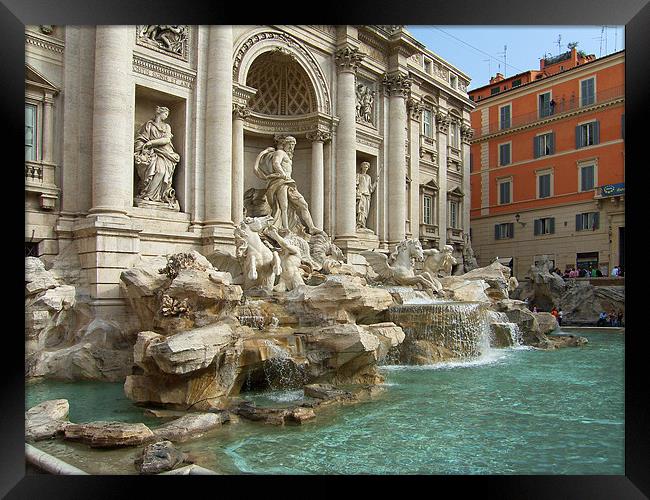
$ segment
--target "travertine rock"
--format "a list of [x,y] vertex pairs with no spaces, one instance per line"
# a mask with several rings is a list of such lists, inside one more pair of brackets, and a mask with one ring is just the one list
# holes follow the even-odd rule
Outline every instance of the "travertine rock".
[[529,345],[537,347],[546,341],[546,336],[540,332],[539,324],[535,316],[526,306],[522,301],[509,299],[505,299],[494,304],[495,311],[503,312],[507,315],[509,322],[516,323],[521,331],[523,339],[525,345]]
[[51,438],[62,433],[66,427],[71,424],[67,419],[69,411],[69,404],[67,399],[57,399],[43,402],[29,409],[25,414],[25,435],[26,439],[36,441]]
[[508,289],[509,291],[511,273],[510,268],[495,261],[489,265],[481,268],[473,269],[459,277],[465,280],[482,280],[489,286],[485,291],[486,295],[493,301],[507,299],[509,296]]
[[131,446],[142,444],[154,438],[152,431],[143,423],[133,423],[99,421],[82,424],[71,424],[65,427],[64,436],[65,440],[78,441],[87,444],[94,448],[113,448]]
[[298,310],[302,312],[301,318],[303,324],[318,325],[324,325],[338,323],[351,323],[363,321],[368,323],[382,321],[385,310],[394,302],[387,289],[368,287],[364,278],[344,275],[330,275],[323,284],[313,287],[301,287],[287,294],[286,302],[288,310]]
[[621,311],[625,312],[625,286],[594,286],[586,281],[574,281],[568,280],[565,293],[559,298],[559,304],[563,311],[563,320],[564,324],[569,324],[589,326],[595,325],[601,312]]
[[533,313],[535,316],[539,325],[540,334],[547,335],[554,332],[559,326],[557,321],[555,317],[551,314],[547,312],[540,312],[538,313]]
[[225,410],[212,413],[191,413],[155,428],[153,432],[157,439],[162,439],[177,442],[181,442],[200,437],[210,430],[220,426],[229,420],[229,413]]
[[150,444],[144,447],[142,455],[135,462],[136,469],[142,474],[157,474],[174,469],[183,463],[186,458],[185,454],[175,448],[173,444],[169,441],[162,441]]
[[465,275],[461,276],[449,276],[440,279],[444,290],[453,292],[452,299],[460,301],[481,302],[490,303],[490,298],[485,292],[491,287],[482,279],[465,279]]

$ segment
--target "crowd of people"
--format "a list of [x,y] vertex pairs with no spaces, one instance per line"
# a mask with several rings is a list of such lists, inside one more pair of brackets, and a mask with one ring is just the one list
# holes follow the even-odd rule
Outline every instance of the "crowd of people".
[[613,311],[608,312],[603,311],[599,314],[599,318],[596,326],[603,327],[607,326],[616,327],[622,327],[623,313],[621,309],[617,312]]
[[[573,268],[568,268],[563,272],[558,268],[552,271],[553,272],[561,276],[565,279],[573,278],[586,277],[592,277],[592,278],[604,276],[601,270],[590,265],[588,268],[581,268],[577,269]],[[611,272],[611,277],[624,277],[624,271],[622,266],[615,266]]]

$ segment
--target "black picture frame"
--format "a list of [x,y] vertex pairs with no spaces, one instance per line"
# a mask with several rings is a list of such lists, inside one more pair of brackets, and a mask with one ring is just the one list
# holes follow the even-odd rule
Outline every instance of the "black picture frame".
[[[650,492],[648,388],[642,300],[646,300],[640,280],[647,275],[640,259],[634,255],[643,248],[642,189],[647,185],[648,156],[645,152],[647,128],[642,121],[650,108],[648,93],[650,86],[650,7],[647,0],[589,0],[529,2],[513,2],[509,0],[438,2],[425,2],[421,0],[381,0],[315,4],[310,16],[307,3],[287,1],[248,8],[238,2],[210,3],[198,0],[116,1],[86,0],[2,0],[0,7],[0,54],[3,88],[1,93],[3,120],[8,129],[3,135],[3,150],[18,154],[18,161],[5,161],[5,195],[19,200],[5,201],[5,207],[20,207],[22,177],[17,163],[22,161],[19,147],[22,136],[24,84],[24,26],[28,24],[136,24],[147,21],[199,24],[260,24],[276,21],[303,25],[312,20],[332,24],[386,24],[390,23],[442,25],[626,25],[626,112],[627,132],[625,148],[626,176],[626,218],[635,231],[627,231],[626,260],[628,272],[626,278],[627,295],[625,353],[626,400],[625,476],[503,476],[365,477],[327,476],[298,481],[294,478],[234,476],[195,480],[188,486],[179,479],[144,479],[140,476],[73,476],[25,475],[24,446],[24,360],[24,338],[17,327],[5,327],[5,340],[12,339],[11,349],[5,349],[0,458],[0,495],[10,498],[129,498],[136,495],[132,488],[145,487],[147,497],[162,493],[195,496],[196,481],[220,496],[227,490],[247,494],[252,487],[288,494],[311,495],[310,483],[324,481],[330,494],[338,495],[360,483],[361,488],[384,489],[393,481],[407,494],[416,494],[412,487],[438,495],[440,486],[448,487],[453,495],[473,490],[480,496],[504,498],[585,498],[596,499],[647,498]],[[10,287],[5,299],[4,318],[12,318],[21,307],[22,295],[18,287],[22,271],[18,254],[20,247],[15,241],[24,231],[24,220],[6,208],[4,220],[16,230],[5,249],[9,250]]]

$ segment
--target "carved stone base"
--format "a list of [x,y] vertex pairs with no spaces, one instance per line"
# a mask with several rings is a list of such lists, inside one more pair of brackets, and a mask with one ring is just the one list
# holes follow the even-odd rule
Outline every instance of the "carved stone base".
[[133,199],[135,206],[139,207],[160,209],[178,212],[180,211],[180,206],[177,200],[172,204],[163,202],[150,201],[137,197]]
[[357,233],[368,234],[373,234],[374,236],[374,231],[371,229],[363,227],[357,227],[356,230]]

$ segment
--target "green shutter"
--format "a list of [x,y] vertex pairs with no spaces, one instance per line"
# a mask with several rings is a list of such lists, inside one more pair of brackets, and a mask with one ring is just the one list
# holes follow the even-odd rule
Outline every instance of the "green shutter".
[[534,158],[538,158],[540,155],[540,137],[538,136],[536,136],[532,139],[534,139]]
[[555,147],[554,140],[555,134],[554,132],[550,134],[549,133],[550,154],[555,154]]
[[554,234],[554,218],[551,218],[549,219],[550,223],[550,229],[549,229],[551,234]]
[[582,126],[577,126],[575,130],[576,138],[576,149],[577,149],[583,146],[582,141]]
[[537,219],[535,219],[534,222],[534,235],[539,235],[541,232],[541,220]]
[[495,227],[495,236],[494,234],[495,240],[497,240],[499,239],[499,224],[496,224]]
[[594,124],[594,144],[598,144],[600,143],[599,132],[599,122],[597,119]]
[[576,214],[576,231],[578,231],[582,230],[581,224],[581,220],[582,220],[581,214]]

